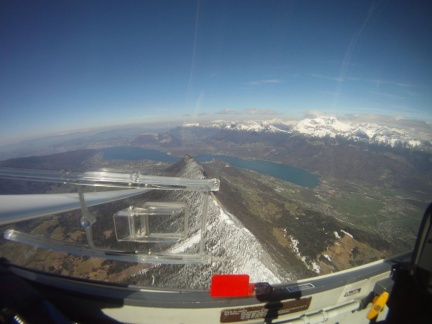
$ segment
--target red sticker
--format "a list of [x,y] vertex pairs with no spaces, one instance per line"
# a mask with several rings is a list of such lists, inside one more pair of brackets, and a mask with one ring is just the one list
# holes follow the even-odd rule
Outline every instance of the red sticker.
[[[218,275],[214,275],[212,278],[210,293],[211,297],[240,297],[249,296],[250,292],[249,275],[227,274],[222,274]],[[253,284],[252,286],[252,293],[253,291]]]

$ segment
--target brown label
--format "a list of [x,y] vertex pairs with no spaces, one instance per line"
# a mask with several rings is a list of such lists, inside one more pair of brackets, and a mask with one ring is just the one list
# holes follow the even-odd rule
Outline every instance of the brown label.
[[240,322],[254,319],[274,319],[280,316],[302,311],[306,310],[309,308],[312,298],[313,297],[289,301],[281,302],[272,302],[261,306],[257,306],[240,308],[236,308],[228,309],[221,311],[220,323],[226,323]]

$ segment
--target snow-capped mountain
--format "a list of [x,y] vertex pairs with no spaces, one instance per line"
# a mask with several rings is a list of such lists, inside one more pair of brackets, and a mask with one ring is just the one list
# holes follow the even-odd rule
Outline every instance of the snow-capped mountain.
[[241,122],[231,121],[218,120],[208,123],[201,124],[203,123],[184,124],[183,127],[193,127],[216,128],[225,130],[238,131],[256,132],[265,133],[269,133],[288,132],[284,130],[277,127],[270,121],[247,121]]
[[[213,273],[245,273],[249,274],[252,282],[266,281],[272,283],[279,283],[284,280],[295,280],[294,276],[285,270],[280,269],[274,262],[268,253],[252,233],[248,230],[232,215],[225,211],[211,195],[208,207],[208,220],[206,228],[206,234],[205,251],[215,257],[225,259],[208,265],[197,266],[181,265],[155,265],[152,269],[143,271],[134,275],[135,279],[152,282],[158,286],[165,287],[207,288]],[[196,193],[180,193],[174,192],[170,198],[174,198],[178,201],[184,201],[190,206],[189,237],[170,248],[170,253],[197,253],[200,243],[200,225],[202,197]],[[176,176],[200,179],[204,178],[204,169],[191,157],[187,155],[183,160],[167,169],[168,173]]]
[[251,121],[239,122],[218,120],[203,124],[202,123],[186,124],[182,126],[187,127],[217,128],[222,130],[235,131],[255,132],[267,134],[272,133],[300,134],[311,137],[320,138],[334,138],[338,137],[355,142],[384,145],[394,147],[420,148],[426,146],[432,146],[432,128],[426,135],[423,131],[422,135],[414,128],[403,129],[374,123],[343,121],[338,120],[336,117],[323,116],[304,119],[298,122],[288,121],[283,121],[279,119],[274,119],[266,121]]
[[429,141],[418,138],[414,131],[409,131],[371,123],[358,123],[360,124],[339,121],[337,118],[333,117],[322,116],[311,119],[305,119],[296,124],[292,130],[299,133],[315,137],[331,137],[329,138],[342,137],[357,142],[364,142],[372,144],[383,144],[393,147],[397,146],[408,147],[417,147],[428,143]]

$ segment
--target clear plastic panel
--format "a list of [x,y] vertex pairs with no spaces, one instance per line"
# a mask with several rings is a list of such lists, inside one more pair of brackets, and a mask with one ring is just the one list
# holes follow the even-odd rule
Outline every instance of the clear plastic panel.
[[[80,242],[71,242],[66,239],[60,239],[35,233],[27,233],[11,229],[4,233],[5,239],[37,247],[70,253],[80,256],[89,256],[115,260],[144,263],[204,264],[215,260],[204,251],[209,193],[219,189],[219,179],[197,179],[143,176],[138,173],[126,174],[109,172],[70,172],[0,168],[0,178],[20,180],[75,184],[77,188],[81,217],[79,221],[81,234],[74,230],[74,235],[86,239]],[[142,195],[129,194],[113,198],[108,190],[106,194],[110,196],[106,204],[89,208],[83,190],[83,185],[96,186],[139,188],[146,188],[151,190],[139,190]],[[133,199],[138,204],[130,205],[129,201],[117,200],[117,198]],[[70,217],[69,213],[61,213],[58,217]],[[36,215],[32,215],[27,219],[34,219]],[[103,196],[105,192],[98,192]],[[67,232],[66,227],[61,230]],[[40,217],[48,214],[42,213]]]
[[135,251],[109,250],[94,248],[85,245],[57,240],[49,239],[13,230],[6,230],[3,237],[8,240],[18,242],[36,247],[54,250],[80,256],[94,257],[108,259],[118,261],[122,261],[142,263],[178,264],[207,264],[216,261],[222,261],[221,258],[216,258],[204,253],[183,253],[179,254],[169,253],[138,253]]
[[37,181],[56,183],[65,183],[78,185],[111,187],[126,188],[143,188],[163,190],[178,190],[201,191],[218,191],[220,183],[219,179],[193,179],[173,177],[151,176],[143,175],[139,172],[128,173],[108,172],[101,171],[93,172],[60,171],[52,170],[34,170],[10,168],[0,168],[0,178],[20,180]]
[[[114,214],[114,224],[117,241],[144,242],[175,242],[186,238],[188,225],[189,209],[186,203],[170,202],[146,202],[143,208],[139,208],[131,206]],[[164,221],[163,218],[172,218],[173,220],[180,219],[183,226],[178,226],[171,229],[167,226],[160,228],[158,225]]]

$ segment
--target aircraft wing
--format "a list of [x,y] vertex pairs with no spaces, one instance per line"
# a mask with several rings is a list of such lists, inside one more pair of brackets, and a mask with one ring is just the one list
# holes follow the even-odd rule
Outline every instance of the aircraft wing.
[[[39,194],[17,195],[0,195],[0,225],[2,225],[36,218],[52,214],[64,212],[81,208],[78,193],[64,193],[62,194]],[[126,190],[118,190],[112,191],[84,193],[85,202],[87,206],[94,206],[134,196],[144,193],[152,189],[130,189]]]

